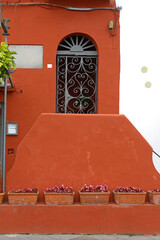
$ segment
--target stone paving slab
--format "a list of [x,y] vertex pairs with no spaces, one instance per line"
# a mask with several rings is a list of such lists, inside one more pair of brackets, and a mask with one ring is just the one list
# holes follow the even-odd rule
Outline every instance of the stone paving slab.
[[44,234],[3,234],[5,235],[0,235],[0,240],[15,240],[13,239],[20,240],[160,240],[160,235],[154,235],[156,236],[150,235],[112,235],[100,234],[96,235],[70,234],[48,234],[50,235]]

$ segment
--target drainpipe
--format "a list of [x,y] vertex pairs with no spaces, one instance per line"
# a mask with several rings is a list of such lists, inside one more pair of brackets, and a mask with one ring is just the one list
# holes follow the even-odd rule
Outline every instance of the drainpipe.
[[2,160],[3,158],[2,163],[2,177],[3,179],[2,184],[2,188],[5,193],[5,170],[6,154],[6,121],[7,105],[7,79],[5,76],[4,81],[4,111],[3,118],[4,116],[3,121],[3,141]]
[[[3,124],[3,141],[2,158],[2,177],[3,179],[2,184],[2,188],[5,193],[5,171],[6,155],[6,123],[7,107],[7,77],[5,77],[4,80],[4,107]],[[9,35],[7,27],[8,28],[9,28],[7,24],[8,18],[5,23],[4,27],[2,23],[2,27],[4,31],[3,35],[5,36],[5,43],[8,44],[7,37]]]

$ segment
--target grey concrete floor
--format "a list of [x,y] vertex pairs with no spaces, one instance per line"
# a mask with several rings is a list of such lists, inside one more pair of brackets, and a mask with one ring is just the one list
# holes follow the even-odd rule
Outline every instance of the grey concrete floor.
[[0,240],[160,240],[160,235],[154,235],[156,236],[150,235],[108,235],[104,234],[92,235],[80,234],[82,235],[76,234],[48,234],[50,235],[44,234],[2,234],[4,235],[0,235]]

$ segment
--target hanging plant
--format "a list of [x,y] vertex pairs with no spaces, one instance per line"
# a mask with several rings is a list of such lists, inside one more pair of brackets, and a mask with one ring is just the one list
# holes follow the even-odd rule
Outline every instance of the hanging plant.
[[[17,54],[15,51],[10,51],[7,44],[5,42],[1,42],[0,47],[0,78],[2,78],[7,77],[10,69],[16,69],[16,66],[15,59],[14,55]],[[0,85],[1,83],[3,81],[0,81]]]

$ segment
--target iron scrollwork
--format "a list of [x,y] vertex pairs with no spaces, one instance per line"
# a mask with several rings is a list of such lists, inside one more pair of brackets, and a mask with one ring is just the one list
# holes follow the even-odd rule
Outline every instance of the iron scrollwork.
[[68,113],[91,114],[96,113],[96,100],[97,86],[96,82],[97,74],[97,56],[58,56],[57,59],[58,68],[57,75],[58,73],[57,84],[57,112],[62,113]]

